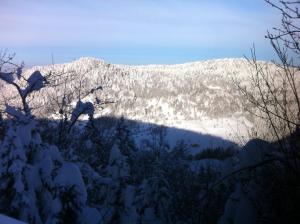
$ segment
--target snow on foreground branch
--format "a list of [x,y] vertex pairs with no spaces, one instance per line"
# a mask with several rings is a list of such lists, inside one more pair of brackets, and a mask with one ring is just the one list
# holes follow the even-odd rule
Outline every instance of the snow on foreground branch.
[[[80,169],[75,163],[66,161],[65,160],[56,146],[43,142],[37,127],[37,122],[32,114],[28,102],[28,97],[34,92],[40,91],[45,85],[45,80],[43,75],[38,71],[33,72],[27,80],[19,74],[21,68],[18,66],[16,70],[7,73],[0,71],[0,79],[17,89],[18,95],[22,102],[22,108],[19,108],[5,104],[5,111],[9,118],[6,122],[6,133],[0,143],[0,211],[10,216],[16,217],[30,223],[66,223],[68,219],[82,220],[79,222],[84,224],[89,213],[94,213],[94,222],[98,223],[100,215],[96,210],[87,206],[87,192]],[[19,80],[21,76],[26,82],[25,88],[20,86]],[[77,116],[86,112],[81,110]],[[87,104],[89,108],[92,111],[91,105]]]

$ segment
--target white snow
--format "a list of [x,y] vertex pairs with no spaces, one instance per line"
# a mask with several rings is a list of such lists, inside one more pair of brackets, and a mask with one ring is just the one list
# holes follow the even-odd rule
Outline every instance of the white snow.
[[92,117],[94,113],[94,107],[92,103],[90,102],[83,102],[79,100],[76,104],[76,105],[72,113],[71,120],[70,118],[71,123],[75,122],[79,117],[80,115],[84,115],[85,114],[89,116],[90,117]]
[[213,86],[209,85],[207,86],[209,89],[216,90],[222,90],[222,88],[218,86]]
[[0,79],[2,79],[4,81],[8,83],[12,83],[14,80],[14,78],[13,73],[8,73],[0,72]]
[[11,106],[7,104],[5,106],[5,112],[11,116],[17,118],[18,121],[23,122],[27,120],[26,116],[17,108],[13,106]]
[[122,155],[119,149],[115,144],[112,148],[110,154],[109,160],[109,164],[107,168],[107,170],[110,176],[115,180],[119,178],[126,177],[129,175],[129,168],[127,163],[126,162],[126,157]]
[[87,199],[87,194],[84,182],[82,178],[81,173],[78,167],[73,163],[68,162],[64,162],[62,166],[59,170],[58,174],[54,180],[57,185],[57,186],[68,187],[72,187],[74,186],[76,188],[77,192],[80,192],[80,195],[77,195],[84,203]]
[[12,218],[4,215],[2,214],[0,214],[0,223],[3,224],[26,224],[26,223]]
[[27,93],[34,91],[38,91],[44,87],[44,78],[42,74],[38,71],[36,71],[32,73],[30,77],[29,77],[27,81],[28,83],[28,85],[24,92]]
[[85,224],[97,224],[101,223],[102,219],[101,215],[97,209],[95,208],[85,207],[82,212],[82,218],[80,223]]
[[249,166],[257,164],[261,162],[265,159],[266,152],[270,152],[271,146],[270,144],[262,140],[256,139],[252,139],[254,140],[250,140],[242,149],[239,153],[238,155],[239,161],[239,166],[240,168]]
[[247,136],[247,131],[249,127],[249,123],[245,123],[246,118],[242,117],[232,117],[218,118],[214,119],[207,117],[200,120],[177,120],[169,122],[168,127],[172,127],[180,129],[192,131],[198,133],[207,134],[231,140],[237,143],[237,136]]
[[[170,147],[174,147],[178,140],[183,140],[190,146],[192,146],[190,153],[195,154],[205,148],[228,147],[234,146],[236,142],[236,144],[240,145],[244,142],[241,142],[241,138],[244,140],[248,140],[249,138],[247,130],[253,125],[246,118],[242,117],[235,118],[233,117],[229,117],[225,118],[214,119],[208,118],[204,118],[200,120],[174,120],[162,121],[158,124],[163,124],[166,129],[166,139],[170,146]],[[135,141],[138,145],[142,144],[143,140],[147,139],[151,139],[151,132],[149,131],[152,127],[157,126],[157,123],[149,123],[140,125],[139,130],[135,136]]]
[[[105,84],[102,91],[96,91],[78,103],[76,98],[72,101],[75,108],[71,120],[75,120],[78,115],[89,106],[82,101],[95,102],[99,101],[111,100],[115,103],[105,105],[103,109],[95,108],[95,117],[106,116],[123,117],[127,119],[164,125],[203,134],[211,135],[232,141],[238,144],[246,142],[249,138],[247,130],[253,126],[255,120],[245,112],[242,106],[243,100],[233,84],[232,80],[235,76],[244,80],[250,75],[251,68],[245,59],[222,59],[202,61],[175,65],[154,65],[140,66],[116,65],[92,58],[82,58],[73,62],[51,66],[37,67],[25,72],[29,78],[30,73],[37,69],[46,74],[53,69],[58,72],[62,70],[66,72],[71,71],[74,79],[67,83],[66,90],[72,94],[80,79],[82,83],[83,92],[93,89],[98,85],[99,81]],[[48,104],[47,99],[49,94],[63,94],[64,88],[60,87],[53,88],[47,87],[33,100],[32,105]],[[79,118],[84,121],[92,114],[90,110]],[[191,137],[188,141],[192,144],[199,144]],[[209,140],[201,145],[211,146]],[[51,112],[47,117],[57,117]],[[171,140],[175,134],[171,134]],[[263,64],[269,63],[259,62]]]
[[124,213],[121,218],[122,219],[121,223],[137,223],[138,215],[135,208],[133,204],[135,195],[135,190],[136,190],[134,186],[128,185],[124,191],[123,189],[124,204]]
[[230,196],[226,203],[225,208],[225,210],[218,223],[219,224],[232,224],[230,223],[239,224],[248,224],[257,223],[257,214],[252,202],[247,197],[245,193],[243,192],[242,187],[240,183],[239,182],[236,186],[235,190]]

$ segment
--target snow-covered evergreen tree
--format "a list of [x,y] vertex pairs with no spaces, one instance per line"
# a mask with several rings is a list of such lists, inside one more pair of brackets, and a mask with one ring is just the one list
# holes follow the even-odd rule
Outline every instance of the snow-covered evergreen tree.
[[85,127],[83,131],[78,138],[78,142],[76,146],[76,153],[81,160],[87,163],[95,170],[99,172],[101,172],[102,168],[106,166],[108,162],[109,159],[110,149],[106,144],[107,140],[102,137],[101,133],[102,129],[97,126],[97,121],[93,120],[89,120]]
[[[26,214],[21,214],[21,210],[29,206],[26,200],[29,193],[27,188],[26,190],[26,180],[25,173],[28,168],[27,163],[26,149],[23,144],[22,140],[18,134],[18,130],[21,130],[14,124],[10,124],[9,128],[0,147],[0,188],[0,198],[1,212],[13,216],[18,217],[23,216]],[[30,215],[34,221],[33,215]]]
[[120,223],[125,211],[125,199],[126,195],[125,195],[129,177],[130,169],[127,162],[127,157],[121,154],[120,150],[116,144],[112,147],[110,155],[109,163],[106,168],[106,175],[112,179],[113,183],[111,186],[104,186],[102,193],[104,198],[102,211],[103,213],[104,219],[106,223]]
[[169,210],[171,196],[169,190],[169,184],[165,176],[165,174],[161,166],[160,161],[154,161],[153,170],[154,168],[153,175],[149,178],[144,180],[137,191],[137,195],[135,200],[135,204],[137,211],[139,215],[139,223],[170,223]]
[[0,79],[16,88],[22,103],[22,108],[18,108],[10,105],[5,105],[5,111],[10,119],[7,123],[8,129],[0,146],[0,165],[1,183],[0,187],[1,197],[1,211],[8,214],[19,218],[26,221],[37,223],[41,223],[41,218],[39,214],[39,209],[35,194],[36,190],[31,178],[34,174],[33,160],[34,158],[34,151],[31,146],[40,143],[39,134],[35,132],[36,130],[36,123],[33,119],[30,108],[27,101],[27,97],[35,91],[39,91],[44,86],[44,77],[37,71],[32,73],[30,77],[26,80],[27,84],[25,87],[21,87],[15,80],[16,79],[20,80],[22,71],[20,66],[14,71],[5,73],[0,70]]
[[[86,205],[87,195],[85,185],[78,167],[73,163],[65,161],[56,147],[43,143],[40,136],[37,126],[28,103],[28,97],[34,92],[41,90],[44,86],[44,77],[37,71],[32,73],[28,79],[24,78],[21,73],[21,69],[17,68],[16,70],[8,73],[0,72],[0,79],[16,88],[23,106],[19,108],[5,104],[7,117],[7,130],[0,146],[0,212],[13,216],[30,223],[80,223],[85,210],[87,213]],[[26,85],[23,87],[17,82],[22,78],[26,81]]]
[[115,141],[120,150],[122,154],[128,156],[133,153],[136,149],[135,143],[133,139],[132,138],[130,129],[126,123],[126,122],[123,116],[118,123],[116,129],[115,137]]

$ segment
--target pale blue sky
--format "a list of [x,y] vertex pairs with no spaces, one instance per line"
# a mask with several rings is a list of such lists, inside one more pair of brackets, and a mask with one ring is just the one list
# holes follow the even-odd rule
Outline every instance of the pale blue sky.
[[258,49],[258,58],[266,60],[270,60],[273,56],[272,50],[264,36],[267,30],[280,23],[280,15],[262,0],[68,0],[0,0],[0,49],[6,49],[17,53],[17,58],[25,61],[28,65],[39,64],[51,64],[51,55],[53,54],[55,62],[66,62],[84,56],[98,57],[113,63],[136,64],[165,63],[177,63],[215,58],[238,57],[249,54],[250,48],[254,42]]

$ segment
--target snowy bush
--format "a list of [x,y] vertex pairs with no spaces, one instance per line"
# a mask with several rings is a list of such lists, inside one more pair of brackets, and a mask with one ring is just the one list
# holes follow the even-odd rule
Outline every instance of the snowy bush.
[[[9,119],[6,122],[7,129],[0,146],[0,174],[1,181],[0,190],[1,194],[0,199],[1,204],[0,211],[4,213],[18,218],[31,223],[52,223],[69,221],[72,222],[80,220],[83,211],[86,206],[87,196],[86,189],[79,169],[76,164],[65,161],[56,147],[43,143],[37,128],[37,122],[31,113],[31,109],[28,103],[28,97],[34,92],[41,90],[44,86],[45,80],[41,73],[37,71],[32,73],[28,79],[25,79],[26,84],[23,88],[18,82],[15,82],[15,77],[19,80],[22,76],[19,66],[14,72],[6,73],[0,72],[0,78],[8,84],[14,86],[17,90],[23,106],[20,108],[14,106],[6,105],[5,111]],[[86,110],[79,112],[86,113]]]

